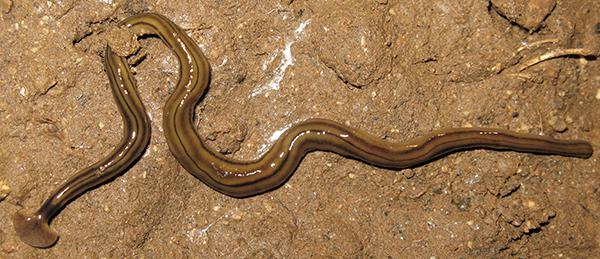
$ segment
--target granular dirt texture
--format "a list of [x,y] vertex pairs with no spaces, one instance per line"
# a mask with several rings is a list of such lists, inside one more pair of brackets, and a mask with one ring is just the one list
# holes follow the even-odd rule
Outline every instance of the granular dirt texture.
[[[484,0],[445,1],[355,0],[321,1],[291,0],[202,0],[198,1],[104,0],[0,1],[0,258],[140,257],[147,258],[294,258],[509,257],[590,257],[600,255],[600,165],[598,151],[600,140],[600,63],[592,56],[567,55],[549,59],[520,70],[522,64],[552,51],[582,49],[597,54],[600,50],[600,2],[595,0],[566,1]],[[212,66],[212,81],[206,96],[197,106],[195,117],[198,132],[212,148],[235,159],[253,159],[269,147],[281,129],[308,118],[326,118],[359,128],[388,141],[402,141],[444,127],[495,127],[565,139],[582,139],[591,142],[597,152],[588,159],[477,150],[453,154],[416,168],[395,171],[378,168],[330,153],[315,152],[308,155],[289,181],[277,190],[246,199],[231,198],[214,191],[185,171],[170,153],[162,132],[162,106],[177,82],[178,64],[172,53],[155,37],[143,37],[136,42],[130,32],[116,25],[121,19],[141,12],[158,12],[182,27],[201,46]],[[71,202],[51,223],[61,237],[51,249],[35,249],[18,240],[10,219],[17,210],[34,210],[66,179],[111,151],[121,138],[121,119],[111,95],[102,60],[106,43],[122,46],[116,52],[129,56],[141,96],[152,119],[152,140],[144,156],[129,172]]]

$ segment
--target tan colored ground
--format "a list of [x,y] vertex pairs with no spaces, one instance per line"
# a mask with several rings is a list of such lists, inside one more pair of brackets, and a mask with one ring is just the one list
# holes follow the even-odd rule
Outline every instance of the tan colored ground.
[[[224,257],[228,258],[313,257],[434,257],[552,256],[587,257],[600,254],[600,151],[600,62],[569,56],[546,61],[519,72],[518,67],[528,60],[552,50],[574,48],[600,51],[600,35],[594,32],[600,16],[599,0],[549,1],[416,0],[334,1],[277,0],[137,1],[106,0],[0,1],[0,258],[96,257]],[[329,153],[310,153],[284,188],[249,199],[233,199],[213,191],[182,169],[170,154],[161,131],[161,108],[177,79],[177,60],[155,37],[141,40],[142,52],[133,58],[139,89],[153,120],[152,142],[144,158],[126,174],[72,202],[51,224],[62,235],[55,247],[46,250],[34,249],[19,241],[12,228],[11,215],[19,209],[36,209],[49,193],[70,176],[109,152],[120,138],[120,120],[103,70],[102,57],[108,32],[125,16],[146,11],[162,13],[187,30],[206,53],[213,67],[213,81],[206,98],[197,107],[198,130],[214,148],[238,158],[254,158],[276,130],[296,121],[316,117],[330,118],[371,132],[390,141],[401,141],[441,127],[477,126],[498,127],[568,139],[586,139],[598,150],[589,160],[504,152],[476,151],[458,153],[414,169],[395,171],[380,169]],[[544,39],[552,42],[535,45]]]

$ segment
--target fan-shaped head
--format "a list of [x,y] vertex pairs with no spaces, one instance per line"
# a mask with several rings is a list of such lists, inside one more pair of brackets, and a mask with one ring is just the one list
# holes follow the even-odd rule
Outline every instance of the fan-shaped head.
[[43,248],[47,248],[55,244],[58,238],[58,234],[49,227],[48,220],[43,217],[39,214],[33,215],[28,215],[21,212],[17,212],[13,217],[13,224],[16,232],[22,241],[34,247]]

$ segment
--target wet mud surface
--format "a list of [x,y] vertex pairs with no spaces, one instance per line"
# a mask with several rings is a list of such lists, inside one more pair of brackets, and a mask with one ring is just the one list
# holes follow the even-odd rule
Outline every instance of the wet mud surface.
[[[528,60],[568,48],[600,52],[600,35],[596,34],[600,1],[509,0],[415,1],[313,1],[291,0],[267,1],[132,1],[100,0],[24,1],[0,0],[0,258],[95,257],[223,257],[227,258],[332,257],[442,257],[545,256],[589,257],[600,253],[600,165],[598,151],[600,140],[600,63],[594,59],[571,54],[523,67]],[[282,128],[311,117],[329,118],[363,130],[389,141],[402,141],[442,127],[495,127],[567,139],[589,140],[597,151],[589,160],[478,150],[454,154],[415,168],[397,171],[381,169],[330,153],[316,152],[308,155],[288,182],[275,191],[247,199],[235,199],[217,193],[185,171],[170,154],[162,132],[162,105],[175,86],[179,65],[168,49],[155,36],[133,41],[130,34],[115,25],[128,15],[148,11],[162,13],[184,28],[201,47],[212,65],[212,83],[206,96],[197,107],[196,126],[211,147],[234,158],[253,159],[264,151]],[[67,178],[111,151],[121,137],[121,122],[103,70],[102,57],[107,40],[125,55],[142,46],[130,58],[141,95],[152,120],[152,141],[144,157],[125,174],[73,201],[51,224],[61,237],[54,247],[42,251],[23,244],[14,233],[11,218],[17,210],[36,210],[43,200]]]

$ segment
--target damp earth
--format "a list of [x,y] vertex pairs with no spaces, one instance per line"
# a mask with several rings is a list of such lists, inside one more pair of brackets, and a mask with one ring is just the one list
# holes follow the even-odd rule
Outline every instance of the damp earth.
[[[322,258],[477,257],[588,257],[600,254],[600,166],[598,151],[588,160],[561,157],[477,150],[453,154],[416,168],[395,171],[378,168],[327,152],[310,153],[285,185],[275,191],[245,199],[230,198],[214,191],[185,171],[170,154],[161,128],[162,107],[177,82],[178,64],[171,52],[156,37],[144,37],[136,41],[126,29],[116,27],[119,20],[140,12],[157,12],[170,18],[196,41],[212,64],[212,81],[208,93],[197,107],[194,119],[199,132],[212,148],[235,159],[254,159],[286,128],[298,121],[316,117],[331,119],[369,132],[388,141],[401,141],[444,127],[493,127],[566,139],[587,139],[597,151],[600,138],[600,65],[595,57],[600,50],[600,1],[512,0],[411,1],[389,0],[358,1],[250,0],[162,1],[82,0],[24,1],[0,0],[0,254],[0,258],[97,257],[166,257],[251,258],[314,257]],[[61,236],[55,247],[43,250],[26,246],[14,233],[11,218],[17,210],[34,210],[66,179],[110,152],[121,138],[121,120],[110,92],[101,57],[108,41],[122,56],[127,54],[152,123],[152,140],[144,156],[129,172],[73,201],[51,223]]]

